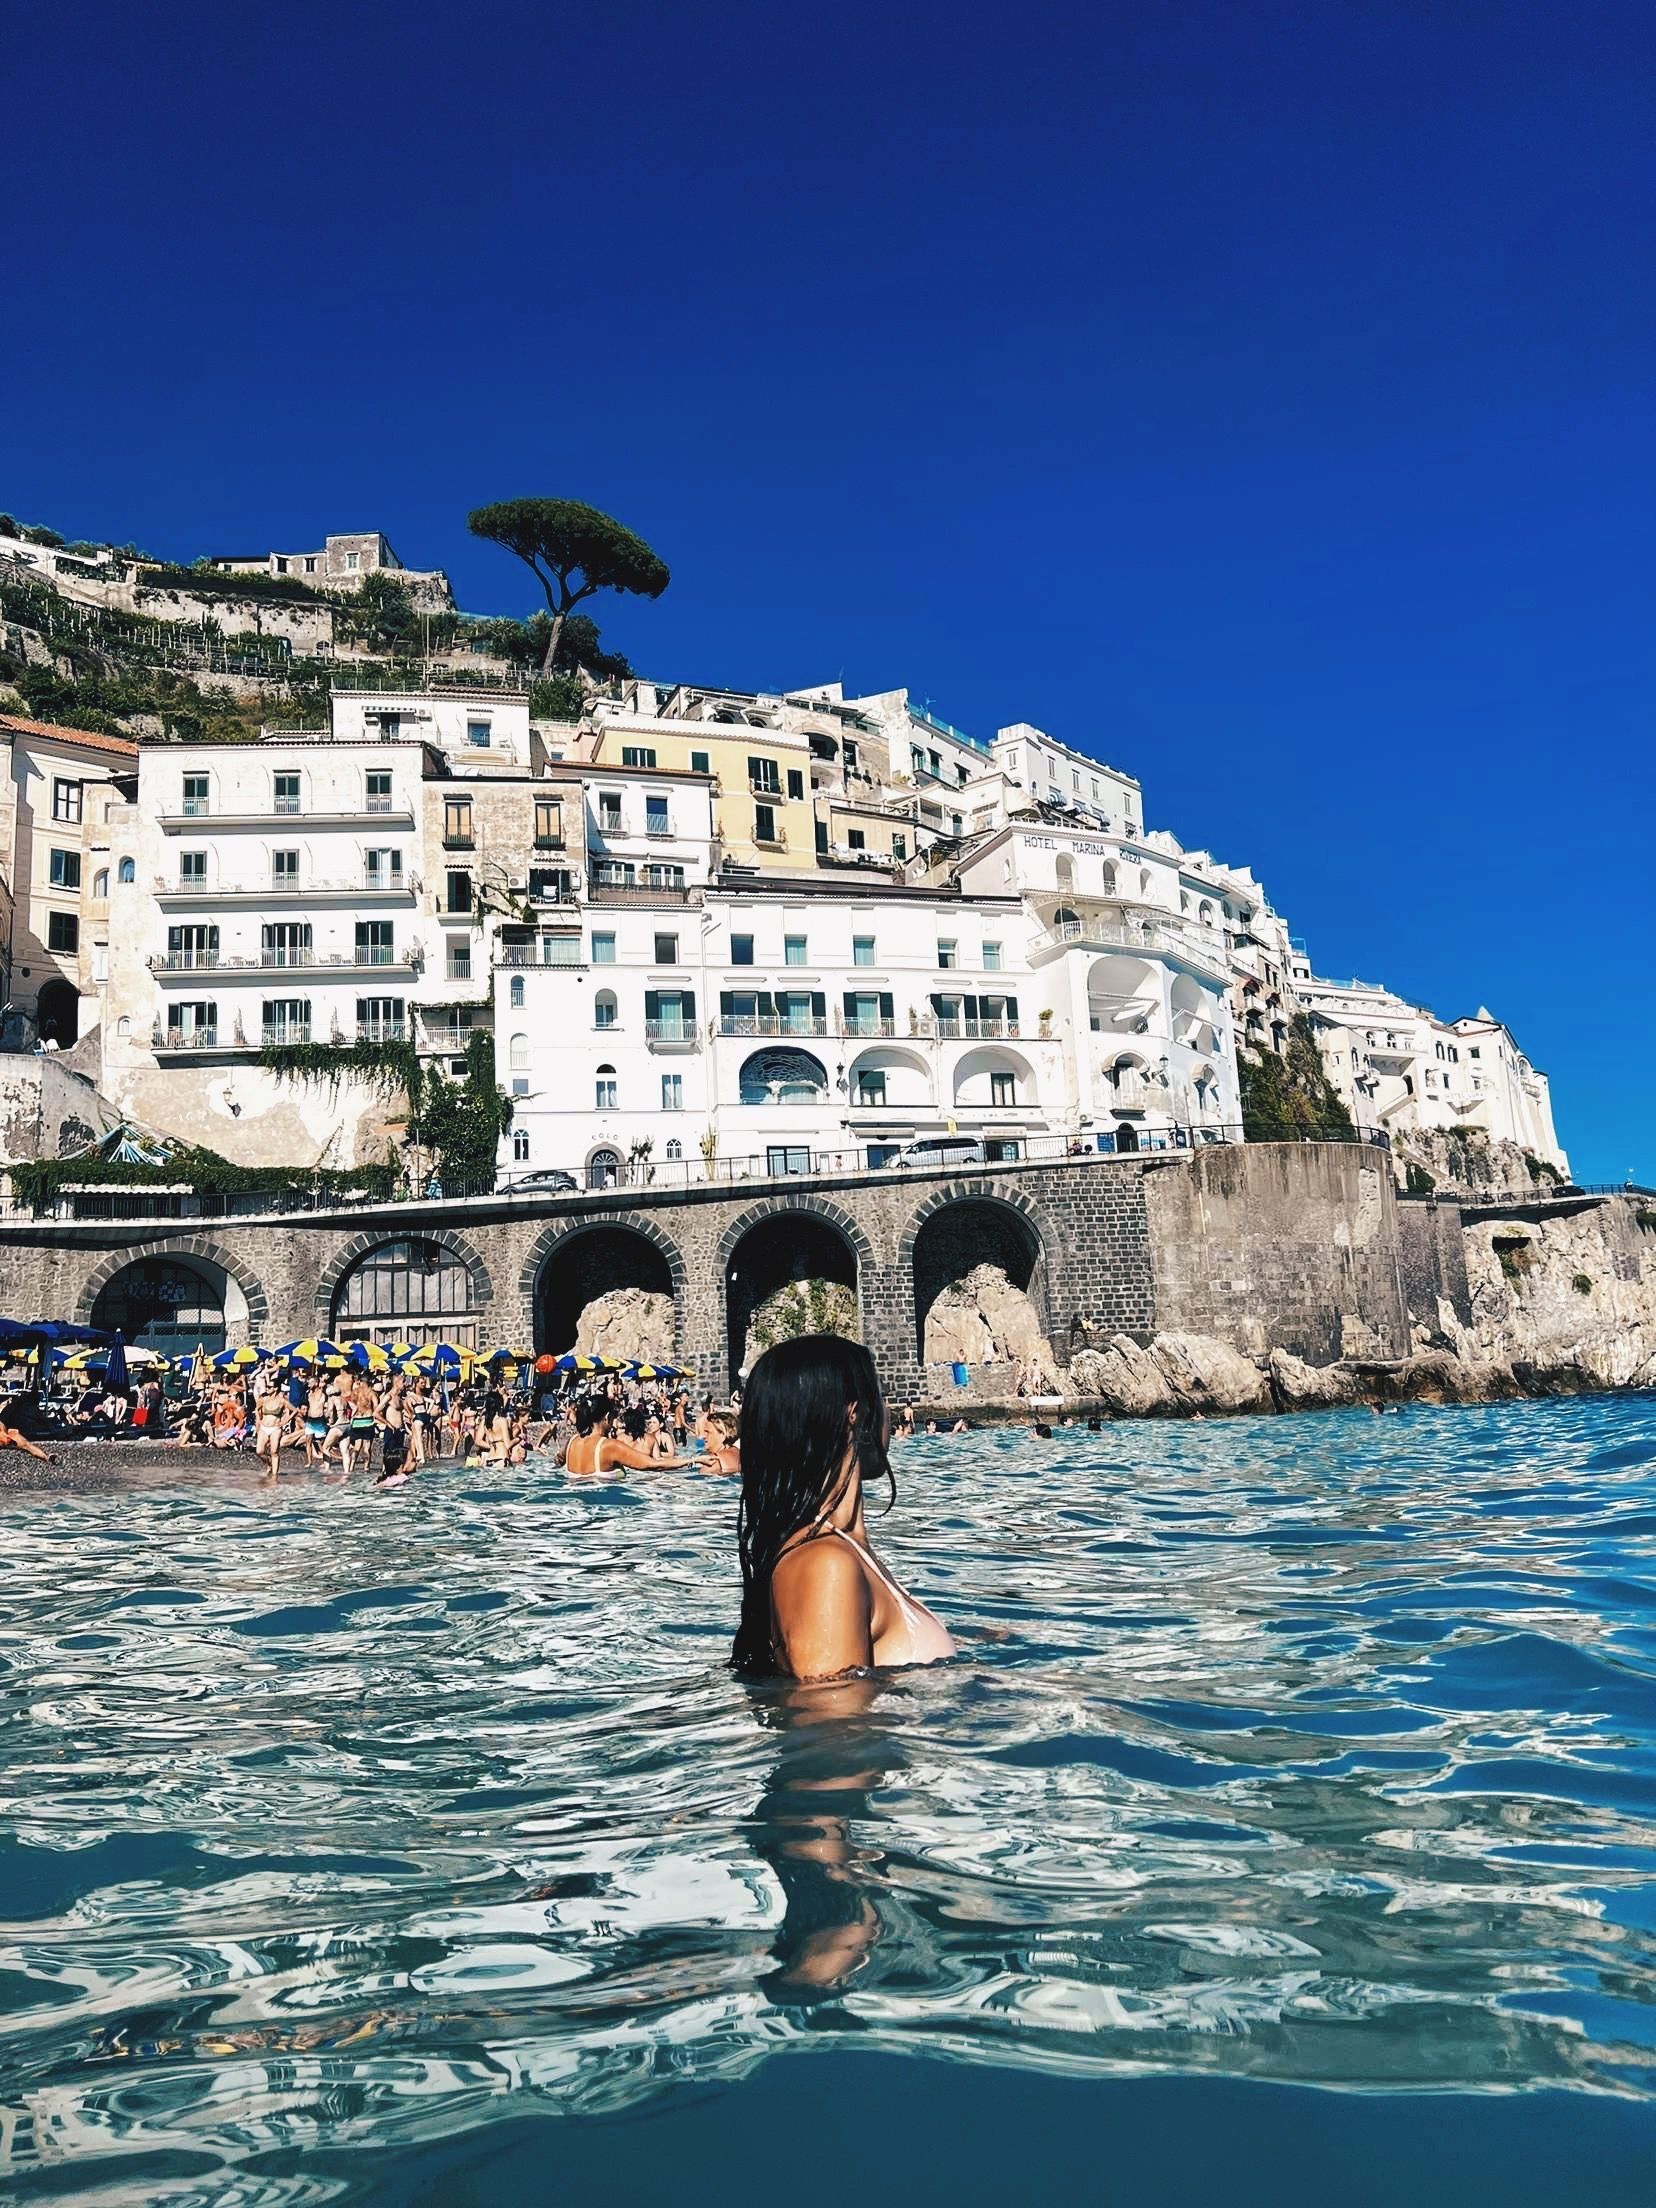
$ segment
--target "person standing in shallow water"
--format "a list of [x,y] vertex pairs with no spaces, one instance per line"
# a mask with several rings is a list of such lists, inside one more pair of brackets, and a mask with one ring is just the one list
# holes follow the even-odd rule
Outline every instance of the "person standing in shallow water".
[[956,1654],[955,1642],[938,1619],[898,1585],[869,1548],[863,1502],[866,1483],[885,1481],[896,1496],[888,1455],[890,1421],[872,1358],[865,1347],[828,1334],[781,1342],[761,1356],[749,1375],[741,1416],[741,1498],[737,1536],[744,1592],[731,1662],[744,1673],[781,1673],[802,1681],[829,1680],[863,1668],[933,1663]]

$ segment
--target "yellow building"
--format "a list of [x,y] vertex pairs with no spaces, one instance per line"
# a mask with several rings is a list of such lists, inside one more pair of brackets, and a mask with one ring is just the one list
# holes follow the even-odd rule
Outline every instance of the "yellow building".
[[[595,764],[611,768],[711,775],[715,825],[723,858],[771,874],[809,873],[818,870],[810,740],[802,733],[764,723],[753,710],[731,705],[731,718],[654,715],[601,704],[595,713],[588,757]],[[715,703],[697,697],[696,705]]]

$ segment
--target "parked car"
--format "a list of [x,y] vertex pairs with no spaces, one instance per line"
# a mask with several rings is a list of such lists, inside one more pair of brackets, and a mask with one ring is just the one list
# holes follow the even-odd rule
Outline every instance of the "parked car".
[[981,1139],[960,1135],[943,1135],[920,1139],[905,1146],[886,1162],[889,1169],[928,1168],[979,1165],[986,1162],[985,1145]]
[[506,1184],[509,1191],[516,1191],[564,1193],[577,1191],[580,1184],[574,1175],[564,1169],[542,1168],[519,1176]]

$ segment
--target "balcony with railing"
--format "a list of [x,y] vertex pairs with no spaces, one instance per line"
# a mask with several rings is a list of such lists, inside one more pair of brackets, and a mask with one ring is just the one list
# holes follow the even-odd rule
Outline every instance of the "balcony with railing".
[[701,1048],[701,1032],[695,1021],[683,1017],[646,1019],[645,1034],[648,1046],[668,1050],[693,1050]]
[[325,954],[299,949],[265,951],[257,957],[225,955],[213,950],[180,951],[150,956],[147,969],[162,979],[210,973],[229,981],[256,980],[280,972],[346,979],[368,975],[414,979],[423,970],[423,954],[417,947],[400,951],[386,946],[374,946],[363,952]]
[[157,1057],[227,1054],[249,1049],[239,1018],[233,1025],[228,1024],[222,1028],[216,1024],[193,1027],[187,1030],[156,1022],[152,1028],[151,1047]]
[[312,828],[348,830],[354,828],[415,827],[415,815],[410,806],[388,799],[368,799],[359,807],[305,810],[301,805],[276,805],[267,810],[232,809],[214,812],[207,803],[193,805],[186,802],[179,811],[160,814],[159,824],[165,833],[198,831],[203,823],[210,821],[214,830],[257,830],[302,816]]
[[826,1017],[803,1015],[744,1015],[724,1014],[719,1021],[719,1034],[726,1038],[805,1038],[826,1036],[830,1030]]
[[935,1022],[936,1033],[942,1040],[973,1040],[1016,1039],[1020,1037],[1021,1025],[1018,1020],[995,1016],[970,1018],[939,1015]]
[[841,1036],[852,1039],[891,1039],[898,1033],[894,1018],[875,1015],[846,1014],[841,1016],[837,1030]]
[[1031,957],[1038,959],[1072,948],[1105,952],[1128,950],[1180,958],[1223,978],[1229,971],[1221,935],[1154,911],[1128,910],[1089,914],[1060,922],[1035,937],[1030,946]]
[[366,869],[358,875],[330,877],[279,876],[263,884],[227,883],[193,876],[153,877],[154,894],[163,905],[180,903],[213,904],[259,904],[352,899],[407,900],[417,895],[421,887],[421,877],[417,874]]
[[494,964],[499,967],[514,970],[534,969],[549,971],[585,971],[589,967],[580,939],[554,939],[551,944],[497,942],[494,952]]
[[645,881],[634,883],[606,883],[594,877],[589,886],[587,900],[590,905],[617,908],[649,908],[696,909],[702,904],[702,888],[697,885]]

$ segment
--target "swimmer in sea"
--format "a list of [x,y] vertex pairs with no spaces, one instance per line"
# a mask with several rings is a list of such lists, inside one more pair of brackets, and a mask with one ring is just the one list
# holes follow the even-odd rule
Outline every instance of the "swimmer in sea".
[[620,1470],[678,1469],[681,1461],[674,1456],[663,1460],[643,1444],[615,1436],[611,1430],[616,1408],[608,1398],[581,1397],[576,1406],[576,1433],[567,1446],[564,1458],[566,1471],[581,1476],[599,1475]]
[[901,1588],[869,1548],[864,1509],[865,1483],[893,1480],[887,1455],[891,1426],[872,1358],[864,1346],[819,1334],[781,1342],[763,1354],[749,1376],[741,1417],[742,1498],[738,1522],[743,1604],[731,1660],[740,1671],[823,1682],[869,1667],[928,1664],[956,1654],[956,1644],[938,1618]]

